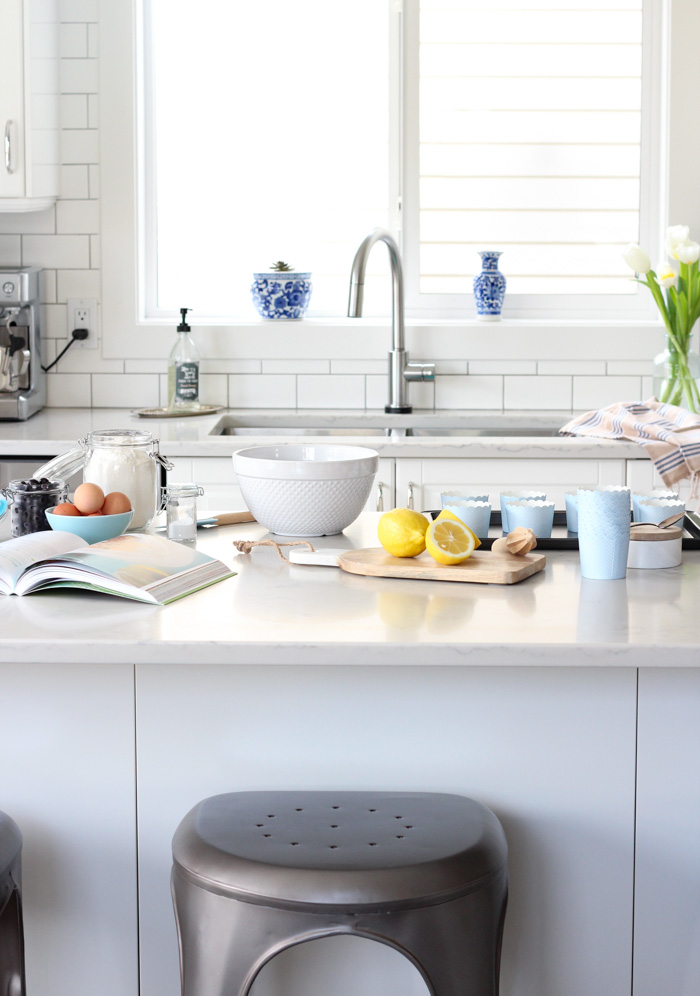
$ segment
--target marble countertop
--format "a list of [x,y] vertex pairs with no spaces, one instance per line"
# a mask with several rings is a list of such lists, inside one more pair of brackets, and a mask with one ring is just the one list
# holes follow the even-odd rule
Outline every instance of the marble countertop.
[[[238,575],[163,608],[83,591],[40,593],[22,597],[0,595],[0,661],[151,664],[180,663],[304,665],[540,666],[640,666],[681,667],[700,666],[700,621],[696,610],[700,585],[700,552],[686,552],[681,567],[665,570],[629,570],[626,580],[606,582],[581,580],[577,552],[548,552],[546,570],[514,586],[373,578],[351,575],[334,568],[288,565],[270,548],[256,549],[249,555],[238,555],[231,545],[234,539],[258,539],[267,535],[262,526],[249,524],[198,531],[198,547],[233,567]],[[340,536],[314,539],[315,548],[376,546],[377,513],[365,513]],[[4,520],[2,538],[9,532]]]
[[[292,420],[303,421],[333,435],[305,436],[304,442],[342,442],[373,447],[384,457],[443,457],[466,456],[472,458],[506,457],[521,458],[567,457],[597,459],[647,459],[644,449],[636,444],[614,440],[552,436],[508,435],[508,430],[524,426],[553,431],[571,419],[573,413],[545,411],[517,412],[471,411],[415,412],[413,416],[388,416],[379,411],[306,410],[229,410],[206,416],[152,419],[141,418],[125,409],[47,409],[24,422],[2,422],[0,456],[50,456],[69,450],[89,431],[98,429],[135,428],[151,431],[160,441],[162,453],[174,457],[224,457],[245,446],[292,440],[288,432],[275,435],[274,426]],[[475,436],[471,435],[397,437],[382,435],[363,435],[362,426],[409,424],[415,419],[421,419],[427,426],[447,420],[468,428],[485,427],[493,434],[503,428],[504,435]],[[242,423],[243,431],[238,435],[221,435],[216,431],[222,420]],[[351,436],[337,435],[338,427],[350,421],[354,424]],[[263,436],[251,431],[257,425],[266,427]]]

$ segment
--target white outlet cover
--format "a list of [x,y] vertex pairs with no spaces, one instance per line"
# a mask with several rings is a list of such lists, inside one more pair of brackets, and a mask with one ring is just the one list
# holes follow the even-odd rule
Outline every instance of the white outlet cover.
[[84,310],[90,315],[87,324],[89,335],[86,340],[80,340],[71,348],[96,349],[98,341],[97,315],[98,305],[97,299],[67,299],[67,324],[66,335],[67,339],[71,339],[71,335],[74,328],[85,327],[76,317],[77,312]]

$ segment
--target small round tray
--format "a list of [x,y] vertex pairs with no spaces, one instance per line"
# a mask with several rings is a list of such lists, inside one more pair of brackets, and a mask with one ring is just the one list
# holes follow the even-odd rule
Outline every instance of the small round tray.
[[164,407],[151,408],[135,410],[132,410],[132,414],[146,418],[176,418],[209,415],[223,410],[226,406],[220,405],[202,405],[199,409],[195,410],[171,411]]

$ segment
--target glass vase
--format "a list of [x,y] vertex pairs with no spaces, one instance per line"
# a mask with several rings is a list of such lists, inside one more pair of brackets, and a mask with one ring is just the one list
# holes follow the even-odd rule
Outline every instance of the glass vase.
[[700,356],[691,349],[691,336],[688,337],[685,349],[676,349],[667,335],[665,349],[654,358],[653,379],[654,396],[661,402],[668,403],[682,407],[692,412],[700,412]]

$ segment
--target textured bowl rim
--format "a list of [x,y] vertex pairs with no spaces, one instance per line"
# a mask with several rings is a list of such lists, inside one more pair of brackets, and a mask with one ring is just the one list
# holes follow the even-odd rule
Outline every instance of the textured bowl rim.
[[[315,444],[272,444],[244,448],[233,453],[232,458],[236,476],[259,477],[269,479],[295,479],[320,480],[354,478],[375,474],[379,464],[378,452],[369,448],[349,445]],[[317,456],[309,455],[312,450]]]

